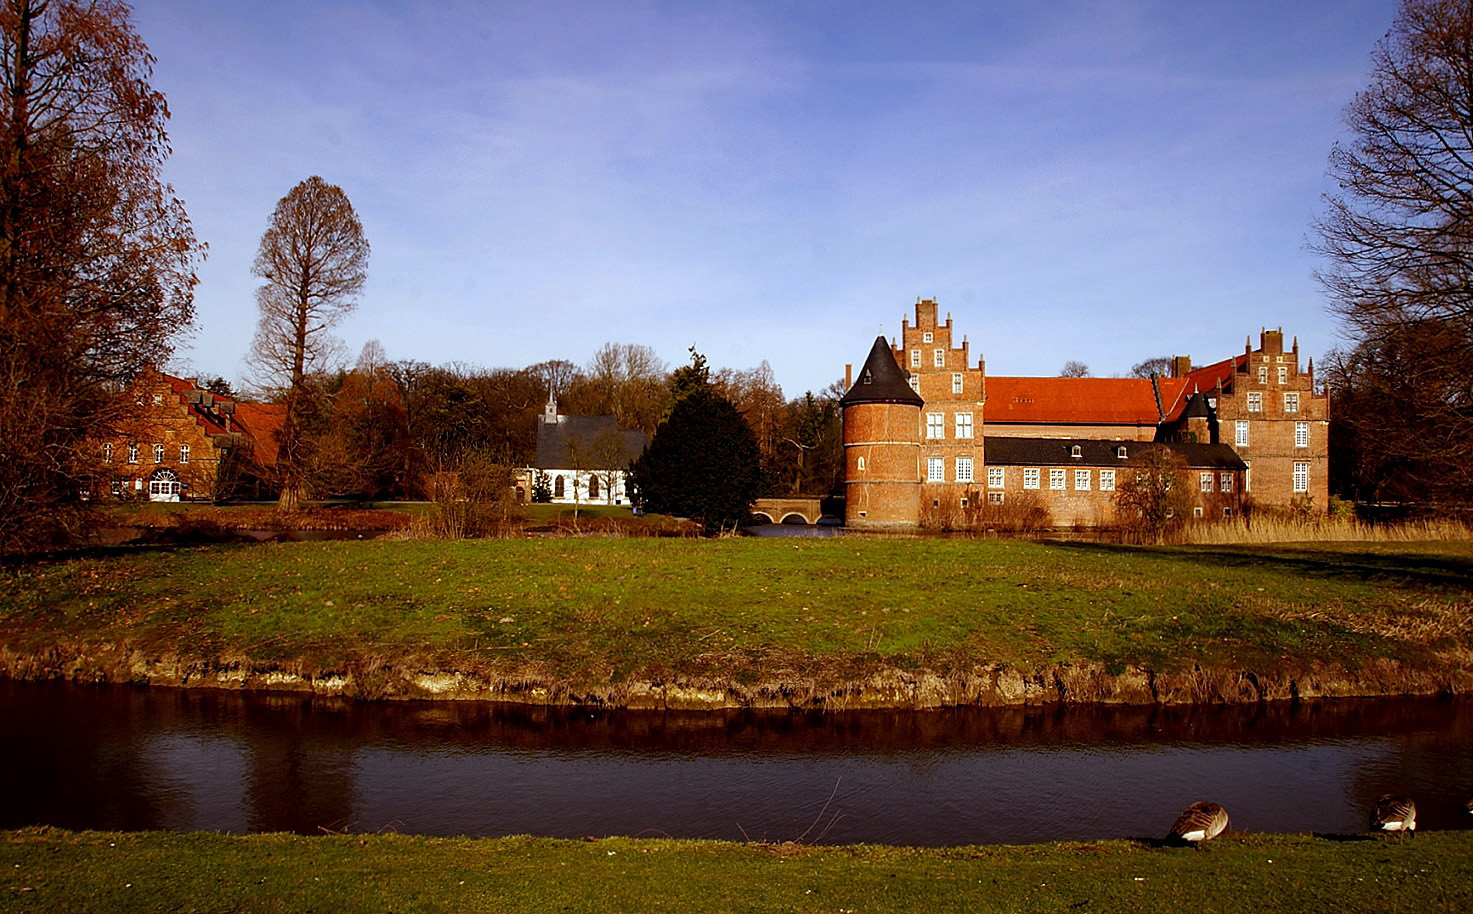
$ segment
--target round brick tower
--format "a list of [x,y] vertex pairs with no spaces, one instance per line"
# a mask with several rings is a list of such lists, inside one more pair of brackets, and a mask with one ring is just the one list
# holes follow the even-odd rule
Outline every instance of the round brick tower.
[[898,364],[888,343],[882,335],[876,340],[855,383],[841,400],[845,465],[845,526],[862,530],[913,529],[919,525],[921,478],[920,414],[924,402]]

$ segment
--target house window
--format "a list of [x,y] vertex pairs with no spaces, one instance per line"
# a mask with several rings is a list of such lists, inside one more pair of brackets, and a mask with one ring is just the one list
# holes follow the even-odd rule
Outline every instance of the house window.
[[1235,421],[1235,446],[1240,447],[1249,446],[1249,420],[1241,419]]
[[1247,395],[1247,408],[1248,412],[1253,413],[1262,412],[1262,396],[1261,392],[1249,392]]
[[1117,458],[1122,459],[1127,459],[1128,455],[1127,447],[1122,445],[1117,448]]
[[1277,369],[1277,380],[1279,385],[1282,386],[1287,383],[1287,366],[1279,366]]
[[1003,504],[1005,501],[1005,493],[1001,492],[988,492],[988,504]]
[[553,495],[556,499],[565,497],[565,484],[564,477],[557,475],[554,480],[554,486]]
[[1051,490],[1065,490],[1066,472],[1062,467],[1057,469],[1050,469],[1050,473],[1049,477]]
[[929,413],[927,416],[927,432],[926,437],[930,439],[935,439],[944,438],[944,414],[938,413]]
[[933,331],[923,331],[923,342],[928,343],[933,342]]
[[1285,413],[1297,413],[1299,410],[1299,393],[1284,393],[1284,409]]
[[956,437],[959,439],[971,439],[973,436],[973,415],[970,413],[957,413],[955,416],[955,423]]
[[1088,469],[1076,469],[1074,476],[1074,489],[1077,491],[1087,491],[1091,489],[1091,471]]
[[973,481],[973,458],[969,457],[958,457],[956,460],[956,481],[969,483]]
[[857,459],[857,464],[856,468],[858,472],[864,472],[866,468],[866,458],[860,455]]
[[941,457],[929,457],[927,460],[927,482],[944,482],[944,459]]
[[164,446],[161,444],[155,444],[153,447],[153,462],[157,464],[163,463],[164,457]]
[[912,349],[910,352],[910,366],[913,368],[920,368],[920,349]]
[[1261,384],[1267,384],[1267,366],[1259,366],[1258,371],[1258,382]]
[[129,443],[128,448],[128,453],[127,462],[130,464],[135,464],[139,463],[139,449],[137,443]]
[[1005,477],[1004,467],[988,467],[987,472],[987,488],[993,488],[1000,489],[1004,487]]
[[952,373],[952,394],[959,394],[963,393],[963,374],[959,373]]
[[1101,491],[1114,491],[1115,487],[1115,483],[1116,471],[1112,469],[1101,469],[1100,474],[1099,487]]
[[1295,462],[1293,470],[1293,492],[1299,494],[1308,492],[1308,486],[1309,464],[1306,462]]
[[1202,472],[1200,475],[1200,490],[1203,492],[1210,492],[1214,491],[1214,474],[1211,472]]
[[1307,448],[1309,444],[1310,431],[1308,422],[1295,422],[1295,446],[1299,448]]
[[933,352],[933,363],[934,367],[939,368],[945,367],[945,351],[942,349],[935,349]]
[[111,443],[107,443],[103,445],[103,459],[104,463],[111,463],[113,455],[113,447]]
[[1219,473],[1219,491],[1226,493],[1230,493],[1234,490],[1233,476],[1230,472]]
[[1074,445],[1071,449],[1071,458],[1078,459],[1082,458],[1082,447],[1078,445]]
[[181,464],[185,464],[189,463],[190,457],[190,445],[181,445],[179,451],[179,461]]
[[1023,489],[1029,489],[1036,490],[1040,488],[1040,470],[1036,468],[1026,468],[1023,470],[1024,476]]
[[600,490],[598,476],[590,476],[588,484],[588,496],[590,499],[599,497]]

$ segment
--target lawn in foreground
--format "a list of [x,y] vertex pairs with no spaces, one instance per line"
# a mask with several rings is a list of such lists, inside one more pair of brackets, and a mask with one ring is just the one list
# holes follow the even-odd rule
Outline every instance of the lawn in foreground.
[[155,833],[78,833],[36,829],[0,833],[0,911],[139,912],[151,911],[352,912],[358,911],[623,912],[843,911],[932,912],[1125,911],[1134,912],[1416,912],[1473,910],[1473,832],[1428,833],[1403,845],[1360,836],[1228,835],[1201,851],[1131,841],[926,849],[868,846],[821,848],[661,840],[442,839],[399,836],[249,836]]

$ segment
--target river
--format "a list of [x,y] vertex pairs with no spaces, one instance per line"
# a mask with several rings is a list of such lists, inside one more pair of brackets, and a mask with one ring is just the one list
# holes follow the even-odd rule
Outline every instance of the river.
[[1163,835],[1178,811],[1194,800],[1214,800],[1229,808],[1233,827],[1248,831],[1351,833],[1364,829],[1368,807],[1385,791],[1405,792],[1417,799],[1420,829],[1473,827],[1464,805],[1473,792],[1473,701],[1420,699],[1331,701],[1228,708],[1021,708],[815,714],[762,712],[596,712],[476,703],[359,703],[268,694],[0,682],[0,827],[46,824],[76,829],[344,832],[396,831],[432,835],[663,836],[835,843],[867,842],[936,846]]

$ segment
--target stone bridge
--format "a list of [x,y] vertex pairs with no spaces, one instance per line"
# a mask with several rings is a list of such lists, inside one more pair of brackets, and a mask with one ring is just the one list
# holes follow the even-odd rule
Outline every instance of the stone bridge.
[[789,498],[758,498],[751,511],[759,522],[782,524],[801,524],[816,525],[823,516],[821,506],[822,499],[818,497],[793,497]]

